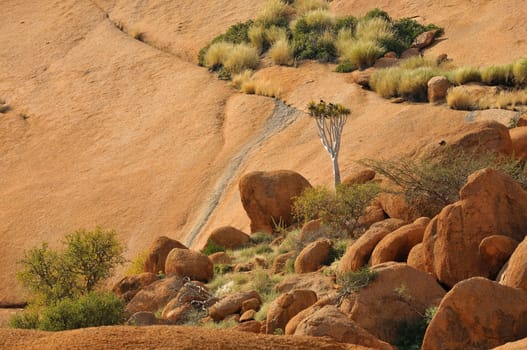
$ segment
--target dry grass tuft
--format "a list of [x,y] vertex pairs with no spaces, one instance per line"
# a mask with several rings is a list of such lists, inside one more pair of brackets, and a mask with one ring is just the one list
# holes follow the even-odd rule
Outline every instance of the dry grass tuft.
[[452,83],[457,85],[461,85],[472,82],[481,82],[481,74],[478,68],[474,67],[460,67],[448,72],[447,77]]
[[231,85],[236,88],[236,89],[241,90],[242,86],[251,80],[253,74],[253,70],[245,70],[233,76]]
[[399,66],[403,69],[410,70],[419,68],[423,67],[436,68],[437,64],[435,60],[431,60],[423,57],[417,56],[413,57],[412,57],[402,60]]
[[391,25],[388,21],[383,18],[379,17],[375,17],[367,20],[362,20],[357,24],[356,33],[356,37],[361,40],[366,41],[377,41],[388,40],[393,39],[395,35],[393,29]]
[[327,10],[329,9],[329,5],[328,1],[322,0],[296,0],[294,4],[295,10],[296,8],[297,15],[302,15],[310,11],[317,10]]
[[281,88],[271,81],[255,81],[255,94],[263,96],[271,97],[276,98],[280,98],[282,93]]
[[446,98],[447,104],[450,108],[458,110],[474,110],[479,109],[479,102],[477,97],[473,96],[465,87],[461,86],[459,87],[454,87],[449,89]]
[[266,44],[266,31],[265,27],[261,24],[256,24],[252,26],[251,26],[248,31],[249,42],[261,52],[264,48]]
[[385,50],[375,41],[369,41],[357,40],[349,42],[344,45],[341,41],[340,47],[343,51],[340,57],[340,61],[348,61],[357,67],[363,69],[372,66],[378,58],[382,56]]
[[512,63],[512,68],[514,79],[514,81],[516,85],[520,85],[522,86],[527,85],[527,58],[521,58]]
[[497,66],[495,65],[484,67],[481,71],[482,82],[488,85],[512,85],[514,79],[513,72],[513,67],[512,63],[507,65]]
[[322,28],[329,28],[334,25],[335,21],[335,16],[328,11],[324,9],[316,9],[318,10],[307,11],[303,16],[307,25],[311,27]]
[[273,45],[269,51],[269,55],[274,64],[281,65],[293,65],[293,50],[289,44],[286,38],[276,41]]
[[287,22],[287,18],[289,18],[294,12],[292,8],[284,2],[280,0],[268,0],[264,5],[258,14],[256,22],[261,24],[266,27],[269,27],[273,25],[284,24],[283,21]]
[[210,68],[218,65],[222,65],[227,59],[230,53],[234,49],[234,44],[225,42],[219,42],[210,46],[205,55],[205,65]]
[[398,86],[402,76],[403,70],[398,67],[393,67],[385,69],[375,71],[370,80],[370,85],[373,90],[383,98],[390,98],[394,97],[399,96]]
[[268,43],[272,45],[273,44],[279,41],[283,40],[287,41],[287,32],[285,28],[274,26],[269,27],[265,32],[265,37]]

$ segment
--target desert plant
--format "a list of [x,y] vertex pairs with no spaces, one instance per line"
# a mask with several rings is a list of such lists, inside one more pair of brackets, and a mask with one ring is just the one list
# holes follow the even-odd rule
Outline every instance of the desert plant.
[[395,36],[392,26],[390,22],[381,17],[372,17],[374,18],[360,20],[357,25],[355,34],[358,39],[368,42],[368,41],[377,42],[381,40],[392,38]]
[[259,62],[259,56],[257,50],[253,47],[246,44],[236,44],[232,49],[222,63],[226,70],[231,74],[235,73],[239,73],[247,69],[254,69],[258,66]]
[[248,82],[251,81],[253,72],[252,70],[245,70],[241,72],[232,76],[232,80],[231,85],[237,89],[241,90],[243,85]]
[[420,68],[426,67],[427,68],[437,68],[437,64],[436,61],[419,56],[415,56],[402,60],[402,61],[399,66],[401,69],[406,70],[414,70]]
[[265,27],[269,27],[273,25],[285,27],[288,23],[289,19],[292,15],[293,11],[288,4],[280,0],[268,0],[259,11],[257,18],[255,22],[261,24]]
[[514,80],[513,71],[513,67],[512,63],[507,65],[503,65],[499,66],[497,65],[493,65],[482,68],[481,73],[482,82],[488,85],[512,85]]
[[371,77],[370,82],[370,87],[378,94],[384,98],[389,98],[401,95],[400,94],[399,89],[399,83],[404,72],[401,68],[397,67],[391,67],[385,69],[375,70]]
[[198,64],[201,66],[206,66],[205,56],[207,52],[211,45],[221,42],[225,42],[234,44],[247,43],[249,42],[248,30],[253,26],[253,20],[249,20],[245,22],[240,22],[233,25],[224,33],[217,36],[208,44],[199,51],[198,56]]
[[41,319],[39,323],[39,328],[48,331],[57,331],[80,328],[120,324],[125,321],[125,304],[122,299],[111,293],[104,293],[92,292],[81,296],[76,299],[67,298],[60,301],[56,304],[48,307],[43,311]]
[[131,262],[130,266],[128,268],[125,273],[128,276],[134,276],[140,274],[144,272],[144,267],[148,252],[149,251],[145,250],[141,252],[140,252]]
[[250,236],[252,244],[259,244],[268,243],[272,242],[275,238],[274,236],[268,233],[264,232],[256,232]]
[[426,102],[428,98],[428,81],[435,76],[441,75],[441,72],[434,68],[428,67],[421,67],[411,70],[407,70],[402,74],[397,91],[404,98],[411,101],[422,102]]
[[18,312],[13,316],[9,320],[9,327],[13,328],[22,329],[38,329],[40,321],[39,320],[39,314],[37,310],[29,309],[31,308],[26,308],[24,311]]
[[353,71],[357,69],[357,68],[354,64],[349,61],[343,61],[339,63],[335,69],[336,72],[341,73],[348,73]]
[[395,33],[396,37],[408,47],[411,45],[417,36],[427,31],[433,30],[437,30],[436,36],[441,36],[444,32],[443,28],[441,28],[433,24],[423,25],[411,18],[403,18],[393,22],[393,26]]
[[331,157],[332,162],[335,188],[340,184],[340,173],[338,161],[338,157],[340,149],[341,135],[344,126],[351,111],[340,104],[327,103],[322,100],[317,104],[311,101],[308,106],[309,116],[315,120],[319,137],[324,147]]
[[342,52],[340,59],[349,62],[353,65],[361,69],[367,68],[373,65],[377,59],[383,55],[386,50],[375,41],[363,40],[355,40],[350,43],[349,47]]
[[[280,87],[273,82],[268,80],[255,80],[257,81],[253,81],[254,86],[253,84],[254,93],[258,95],[276,98],[280,98],[282,91]],[[242,90],[246,88],[245,84],[242,88]]]
[[398,338],[395,344],[398,348],[402,350],[420,350],[421,348],[425,333],[427,328],[436,312],[437,312],[437,307],[431,307],[426,309],[424,315],[420,315],[416,320],[412,321],[403,322],[399,327],[398,332]]
[[478,99],[474,96],[462,86],[454,87],[449,89],[447,93],[446,101],[448,106],[453,109],[460,110],[472,110],[479,109],[479,103]]
[[288,42],[287,39],[280,39],[273,44],[269,51],[269,55],[274,63],[280,65],[293,65],[293,51]]
[[523,86],[527,85],[527,58],[521,58],[512,63],[512,70],[514,78],[514,82],[516,85]]
[[344,299],[352,294],[357,292],[361,289],[367,286],[376,279],[378,272],[367,267],[366,267],[356,271],[352,271],[337,273],[336,281],[339,286],[337,294],[338,298],[338,305],[340,305]]
[[226,249],[215,242],[214,240],[210,239],[209,239],[206,246],[205,246],[202,251],[204,253],[202,254],[209,255],[219,252],[225,252]]
[[329,9],[329,5],[328,1],[324,0],[296,0],[294,3],[294,8],[296,9],[297,15],[302,15],[306,13],[307,12],[315,10],[327,10]]
[[303,16],[296,21],[292,31],[292,44],[294,52],[294,57],[297,59],[316,59],[323,62],[333,62],[337,56],[337,49],[336,49],[332,32],[325,27],[327,26],[310,26]]
[[329,11],[321,9],[317,9],[304,13],[302,18],[304,19],[306,23],[309,27],[318,31],[319,32],[323,32],[327,30],[331,30],[335,23],[335,18]]
[[481,82],[481,74],[478,68],[474,67],[461,67],[451,71],[447,73],[447,78],[453,83],[457,85],[462,85],[471,82]]
[[375,8],[369,11],[365,14],[363,19],[367,20],[376,18],[380,18],[388,22],[391,22],[391,18],[387,12],[383,10],[378,8]]
[[334,235],[338,237],[342,231],[349,236],[354,236],[359,226],[358,220],[360,216],[364,215],[366,208],[379,193],[380,189],[378,185],[373,183],[357,185],[338,185],[335,192],[331,191],[323,187],[308,188],[300,196],[295,199],[292,210],[295,217],[300,220],[307,221],[318,218],[332,230]]

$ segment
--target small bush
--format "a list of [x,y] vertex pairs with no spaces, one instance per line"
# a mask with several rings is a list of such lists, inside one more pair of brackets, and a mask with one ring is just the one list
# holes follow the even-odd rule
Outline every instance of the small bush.
[[514,78],[514,83],[519,86],[523,86],[527,85],[527,58],[522,58],[515,61],[512,66],[512,70]]
[[331,32],[317,26],[312,27],[307,23],[305,18],[300,18],[295,23],[292,34],[292,44],[295,58],[300,59],[316,59],[322,62],[332,62],[336,60],[337,54],[334,39]]
[[447,73],[448,80],[457,85],[461,85],[472,82],[481,82],[481,74],[478,68],[474,67],[462,67],[453,70]]
[[227,59],[227,58],[234,47],[234,44],[222,41],[217,43],[212,44],[208,49],[204,57],[204,65],[208,67],[212,70],[217,70]]
[[273,25],[284,27],[287,26],[289,19],[293,12],[291,8],[284,2],[279,0],[268,0],[260,11],[257,17],[256,23],[261,24],[265,27],[269,27]]
[[210,239],[209,239],[206,246],[205,247],[202,251],[204,255],[210,255],[219,252],[225,252],[226,249],[223,247],[219,245],[214,241]]
[[330,266],[333,262],[340,260],[341,258],[344,254],[347,248],[348,244],[348,240],[342,239],[340,239],[335,241],[331,247],[329,252],[328,257],[324,263],[324,265]]
[[293,51],[288,42],[287,39],[282,39],[275,42],[269,51],[269,55],[274,63],[278,65],[284,65],[288,66],[293,64]]
[[398,92],[402,97],[408,100],[418,102],[426,102],[428,98],[428,81],[435,76],[441,75],[441,72],[436,69],[428,67],[422,67],[411,70],[408,70],[402,75],[399,83]]
[[391,23],[384,19],[380,17],[376,17],[371,19],[359,21],[357,25],[355,35],[359,40],[377,42],[381,40],[386,39],[393,38],[394,34]]
[[512,73],[513,65],[508,65],[498,66],[494,65],[492,66],[484,67],[481,71],[482,82],[488,85],[513,85],[514,80],[513,71]]
[[126,275],[129,276],[134,276],[140,274],[144,272],[144,267],[145,263],[148,253],[149,252],[145,250],[138,254],[132,261],[129,267],[126,271]]
[[269,48],[269,44],[266,38],[266,29],[262,24],[258,24],[251,27],[248,31],[248,37],[251,44],[255,47],[261,52],[265,52]]
[[55,305],[47,307],[43,312],[39,327],[40,329],[48,331],[58,331],[81,328],[121,324],[125,321],[125,305],[122,299],[111,293],[97,293],[93,292],[82,296],[77,299],[66,299],[62,300]]
[[265,36],[268,43],[272,45],[273,44],[279,41],[288,41],[288,38],[289,34],[287,29],[282,27],[272,26],[271,27],[265,30]]
[[461,86],[459,87],[454,87],[449,89],[447,93],[446,101],[448,106],[453,109],[460,110],[472,110],[479,109],[479,103],[478,99],[474,96],[466,89]]
[[29,309],[27,309],[21,312],[18,312],[9,319],[9,325],[11,328],[24,329],[39,329],[39,315],[37,311]]
[[437,307],[432,307],[425,310],[425,315],[419,315],[420,317],[414,321],[407,322],[403,322],[399,327],[398,334],[398,339],[394,344],[401,350],[420,350],[421,348],[424,337],[426,330],[432,319],[437,310]]
[[337,284],[340,286],[338,290],[338,294],[339,306],[343,299],[352,294],[357,292],[361,289],[367,286],[377,278],[377,272],[366,267],[358,271],[353,271],[341,273],[337,273]]
[[294,2],[294,6],[296,10],[297,15],[301,16],[307,12],[315,10],[327,10],[329,9],[329,5],[328,1],[324,0],[297,0]]
[[349,61],[344,61],[340,63],[339,63],[336,68],[335,71],[339,73],[348,73],[353,71],[357,69],[357,68],[354,64]]
[[401,40],[408,48],[412,44],[416,37],[424,32],[436,29],[437,31],[436,36],[441,36],[445,30],[433,24],[425,26],[410,18],[403,18],[398,20],[393,23],[395,34],[399,40]]
[[231,74],[235,73],[239,73],[247,69],[254,69],[258,66],[259,62],[259,57],[258,53],[256,49],[248,45],[244,44],[239,44],[234,46],[228,54],[226,58],[222,63],[226,70]]
[[364,69],[369,67],[373,65],[377,59],[383,55],[385,51],[379,44],[374,41],[366,41],[360,40],[352,42],[352,43],[348,50],[341,55],[341,59],[349,62],[360,69]]
[[364,17],[364,19],[368,20],[371,19],[380,18],[388,22],[391,22],[391,18],[387,12],[382,10],[378,8],[374,8],[366,13]]
[[347,233],[350,237],[356,234],[356,230],[359,228],[358,220],[360,216],[364,215],[366,208],[374,198],[380,191],[378,184],[368,183],[360,185],[341,185],[337,187],[336,193],[326,188],[322,187],[309,188],[304,191],[302,195],[296,198],[293,205],[293,214],[296,218],[305,222],[319,218],[334,231],[337,236],[342,232]]
[[345,30],[349,30],[352,35],[355,31],[358,21],[354,16],[346,16],[344,17],[340,17],[336,18],[335,23],[335,32],[339,33],[338,32],[344,29]]

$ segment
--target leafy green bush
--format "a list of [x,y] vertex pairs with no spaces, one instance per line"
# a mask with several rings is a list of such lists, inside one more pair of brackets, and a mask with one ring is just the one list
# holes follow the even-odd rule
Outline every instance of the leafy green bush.
[[365,20],[376,18],[381,18],[387,21],[387,22],[391,22],[391,18],[387,12],[378,8],[374,8],[366,13],[364,17]]
[[9,325],[11,328],[26,329],[37,329],[39,326],[39,315],[37,311],[29,309],[25,309],[25,310],[21,312],[17,312],[14,316],[9,319]]
[[404,322],[399,326],[398,333],[398,339],[395,343],[398,349],[403,350],[420,350],[421,348],[424,337],[426,330],[432,319],[434,315],[437,310],[437,307],[432,307],[425,310],[425,315],[419,315],[420,317],[414,321],[410,322]]
[[49,249],[47,244],[43,243],[41,247],[34,248],[25,253],[21,261],[23,268],[17,275],[18,281],[32,293],[35,301],[45,304],[52,304],[64,298],[69,298],[85,294],[94,290],[101,281],[109,277],[114,267],[125,262],[123,255],[124,247],[117,239],[114,231],[105,231],[98,227],[92,231],[80,230],[66,236],[64,243],[66,247],[62,253]]
[[91,327],[120,324],[125,321],[125,304],[123,300],[112,293],[100,293],[92,292],[81,296],[77,299],[64,299],[55,304],[44,309],[39,326],[40,329],[48,331],[59,331],[78,328]]
[[419,23],[413,19],[409,18],[402,18],[402,19],[395,21],[393,25],[397,38],[408,47],[410,47],[416,37],[425,32],[436,29],[438,31],[435,36],[441,36],[444,32],[443,28],[439,27],[434,24],[423,25]]
[[357,185],[338,185],[336,193],[324,187],[307,188],[302,195],[296,198],[293,205],[293,214],[296,218],[305,222],[319,218],[334,231],[337,236],[342,232],[346,232],[349,236],[353,236],[358,228],[358,220],[360,216],[364,215],[366,207],[369,205],[373,198],[379,194],[380,190],[379,185],[372,183]]
[[218,244],[214,241],[210,239],[209,239],[206,246],[204,247],[202,251],[204,253],[202,254],[209,255],[219,252],[224,252],[227,250],[226,249]]
[[339,63],[336,68],[335,71],[339,73],[346,73],[351,72],[357,69],[357,68],[354,64],[349,61],[344,61],[340,63]]
[[454,202],[459,199],[459,192],[466,182],[469,175],[478,170],[489,167],[504,172],[520,183],[523,187],[527,189],[527,176],[522,162],[509,157],[500,156],[486,152],[470,151],[447,148],[442,155],[429,159],[416,160],[405,158],[393,161],[383,160],[364,160],[359,163],[369,167],[399,186],[407,201],[416,212],[417,216],[423,216],[432,217],[438,214],[443,207]]
[[292,32],[292,45],[295,59],[316,59],[322,62],[332,62],[336,60],[337,56],[337,51],[334,42],[334,38],[331,37],[332,33],[326,30],[326,26],[320,26],[317,24],[310,26],[304,17],[297,20]]

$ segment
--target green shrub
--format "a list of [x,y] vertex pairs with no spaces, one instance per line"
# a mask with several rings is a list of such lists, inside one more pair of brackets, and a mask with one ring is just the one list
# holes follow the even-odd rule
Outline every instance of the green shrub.
[[49,249],[47,244],[43,243],[41,247],[25,252],[21,262],[23,269],[16,275],[21,284],[31,292],[36,302],[40,302],[44,304],[51,304],[62,299],[81,295],[93,291],[101,281],[109,277],[114,267],[123,264],[125,260],[123,256],[124,248],[117,239],[114,231],[105,231],[98,227],[92,231],[80,230],[66,236],[63,242],[66,246],[64,252],[59,252]]
[[317,26],[310,26],[307,22],[305,18],[299,18],[296,22],[292,32],[292,42],[294,57],[297,59],[315,59],[324,62],[332,62],[336,60],[337,52],[334,41],[334,38],[331,38],[331,34],[325,28],[321,28]]
[[523,187],[527,189],[527,179],[522,162],[509,157],[495,155],[487,152],[467,151],[460,149],[446,148],[443,154],[430,159],[424,159],[416,160],[405,158],[393,161],[383,160],[364,160],[359,163],[371,168],[400,187],[408,203],[416,212],[417,216],[435,217],[443,207],[454,202],[459,199],[459,192],[466,182],[468,176],[478,170],[489,167],[504,172],[520,183]]
[[349,30],[352,34],[354,33],[358,22],[357,18],[353,16],[346,16],[342,17],[339,17],[335,19],[335,32],[338,32],[343,29]]
[[219,252],[225,252],[226,249],[218,244],[214,241],[210,239],[209,239],[206,246],[203,248],[202,253],[206,255],[210,255]]
[[339,239],[339,240],[334,241],[332,246],[331,247],[327,258],[323,265],[325,265],[329,266],[330,265],[334,262],[340,260],[341,258],[344,254],[347,248],[348,244],[348,240],[343,239]]
[[55,304],[44,309],[40,322],[39,328],[48,331],[58,331],[88,327],[94,327],[121,324],[125,321],[125,304],[122,299],[111,293],[100,293],[92,292],[81,296],[77,299],[64,299]]
[[338,295],[339,305],[342,303],[343,299],[352,294],[357,292],[361,289],[367,286],[376,279],[378,272],[365,267],[357,271],[350,271],[341,273],[337,273],[337,283],[339,287],[337,294]]
[[357,68],[354,64],[349,61],[344,61],[340,63],[339,63],[336,68],[335,71],[339,73],[346,73],[351,72],[357,69]]
[[29,309],[17,313],[9,319],[9,325],[11,328],[24,329],[38,329],[39,325],[39,315],[37,311]]
[[434,24],[430,24],[425,26],[410,18],[403,18],[398,20],[393,23],[395,34],[400,41],[404,43],[409,48],[417,36],[427,31],[434,30],[434,29],[438,30],[435,36],[441,36],[444,32],[443,28],[438,27]]
[[399,326],[398,333],[398,338],[394,345],[396,345],[398,349],[403,350],[421,350],[422,344],[426,330],[432,319],[437,310],[437,307],[432,307],[425,310],[425,315],[419,315],[419,318],[413,321],[404,322]]
[[293,205],[293,214],[296,218],[305,222],[319,218],[334,231],[337,236],[342,232],[344,232],[351,236],[355,235],[359,226],[358,221],[359,217],[364,215],[366,208],[374,198],[380,191],[379,185],[372,183],[358,185],[341,185],[337,187],[336,193],[326,188],[322,187],[309,188],[304,191],[302,195],[296,198]]
[[391,22],[391,18],[387,12],[378,8],[374,8],[366,13],[364,17],[364,19],[368,20],[369,19],[380,18],[388,22]]
[[214,276],[219,275],[223,275],[225,274],[233,271],[233,266],[229,264],[214,264]]

